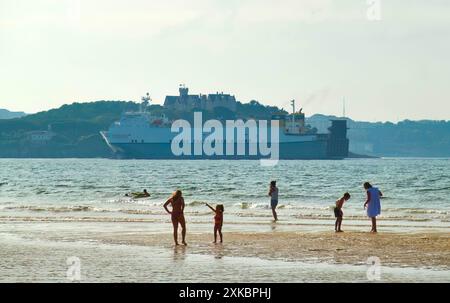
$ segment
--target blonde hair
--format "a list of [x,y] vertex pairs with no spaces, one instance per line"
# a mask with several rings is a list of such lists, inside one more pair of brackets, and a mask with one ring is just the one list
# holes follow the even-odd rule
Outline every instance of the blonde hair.
[[181,190],[176,190],[172,195],[172,197],[173,201],[177,201],[178,199],[182,197],[182,193]]

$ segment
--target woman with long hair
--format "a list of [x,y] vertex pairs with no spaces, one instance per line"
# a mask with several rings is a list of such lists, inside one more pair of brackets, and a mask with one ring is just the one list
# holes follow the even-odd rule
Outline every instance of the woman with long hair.
[[366,191],[367,195],[367,197],[366,201],[364,205],[364,208],[366,208],[367,214],[368,217],[371,218],[372,225],[371,232],[373,233],[377,233],[377,226],[376,217],[381,214],[381,205],[380,200],[383,195],[381,191],[377,188],[372,186],[369,182],[365,182],[363,186]]
[[[184,199],[180,190],[176,190],[172,195],[166,202],[164,205],[164,209],[170,214],[173,226],[173,234],[175,245],[179,245],[178,240],[178,224],[180,224],[182,229],[182,244],[187,245],[185,241],[186,231],[186,226],[185,222],[184,213],[185,204]],[[170,203],[172,209],[171,211],[167,208]]]

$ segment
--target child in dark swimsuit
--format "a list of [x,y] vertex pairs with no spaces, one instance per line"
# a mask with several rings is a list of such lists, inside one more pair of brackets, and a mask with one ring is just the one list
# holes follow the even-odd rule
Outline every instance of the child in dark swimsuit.
[[349,193],[348,192],[344,194],[343,197],[336,201],[336,205],[334,209],[334,214],[336,218],[335,227],[335,231],[338,232],[342,232],[341,227],[342,222],[343,218],[343,213],[342,209],[345,201],[348,201],[350,198],[351,197]]
[[216,206],[216,210],[207,203],[204,204],[207,206],[215,213],[214,220],[215,225],[214,226],[214,243],[217,243],[217,233],[219,233],[220,239],[220,243],[223,243],[222,228],[223,222],[223,218],[224,206],[220,204]]

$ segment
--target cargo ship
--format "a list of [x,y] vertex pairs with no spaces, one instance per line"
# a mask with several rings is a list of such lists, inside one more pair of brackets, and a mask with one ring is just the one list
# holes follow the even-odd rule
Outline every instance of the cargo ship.
[[[270,157],[261,151],[251,139],[252,129],[247,127],[240,138],[236,136],[231,139],[222,132],[219,139],[212,143],[215,151],[233,151],[233,153],[218,152],[193,152],[198,146],[207,143],[209,134],[193,127],[188,134],[188,141],[181,142],[183,149],[192,152],[186,153],[174,152],[174,146],[180,133],[174,132],[173,126],[175,121],[171,121],[163,114],[155,115],[147,110],[151,100],[148,93],[143,98],[138,112],[127,112],[122,115],[119,121],[114,122],[107,131],[102,131],[101,136],[112,150],[117,158],[126,159],[264,159]],[[347,137],[347,120],[331,120],[331,125],[328,129],[328,133],[319,133],[314,129],[305,124],[305,114],[301,111],[295,111],[295,100],[291,101],[292,113],[274,113],[269,122],[267,147],[277,143],[277,158],[282,159],[343,159],[349,156],[349,141]],[[192,95],[188,95],[186,88],[180,87],[180,97],[166,97],[165,108],[168,102],[171,106],[183,105],[185,110],[189,107],[186,102],[187,98],[192,99]],[[220,101],[221,106],[225,105],[223,96],[227,97],[227,102],[234,102],[234,97],[217,93],[204,98],[200,96],[194,102],[201,101],[206,106],[213,106],[208,102],[209,98]],[[256,127],[255,132],[259,135],[261,130],[257,123],[248,123],[241,120],[245,125],[252,125]],[[236,130],[224,127],[223,132],[231,132],[236,135]],[[275,120],[277,125],[275,137],[271,126]],[[271,142],[271,138],[277,137],[276,142]]]

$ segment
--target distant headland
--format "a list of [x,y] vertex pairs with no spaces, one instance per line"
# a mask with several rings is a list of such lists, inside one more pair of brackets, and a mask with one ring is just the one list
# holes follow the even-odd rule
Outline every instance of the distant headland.
[[15,112],[0,108],[0,119],[8,119],[19,118],[27,115],[26,114],[25,112]]

